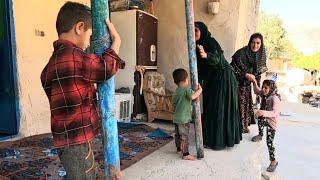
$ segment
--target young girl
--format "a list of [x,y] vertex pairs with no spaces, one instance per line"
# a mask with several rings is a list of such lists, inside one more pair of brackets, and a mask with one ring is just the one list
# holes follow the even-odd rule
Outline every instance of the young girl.
[[258,121],[259,135],[253,137],[251,141],[257,142],[262,140],[264,127],[267,127],[267,144],[269,152],[269,155],[271,163],[267,169],[268,172],[274,172],[278,164],[278,161],[276,161],[275,156],[275,150],[273,142],[275,136],[276,130],[280,115],[280,96],[277,92],[277,87],[274,80],[264,80],[262,87],[262,89],[258,87],[257,83],[254,79],[253,84],[254,82],[254,92],[262,98],[261,104],[261,108],[256,113],[257,118],[258,116]]

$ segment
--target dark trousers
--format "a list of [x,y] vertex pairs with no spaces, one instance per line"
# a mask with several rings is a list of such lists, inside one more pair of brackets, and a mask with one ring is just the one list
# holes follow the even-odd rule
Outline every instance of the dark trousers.
[[189,155],[189,135],[190,123],[182,124],[176,124],[175,122],[175,142],[177,150],[182,152],[183,156],[185,156]]
[[58,155],[66,171],[68,180],[95,180],[96,178],[97,172],[97,166],[95,162],[92,146],[92,142],[87,142],[87,143],[60,148],[56,149],[58,150]]
[[276,132],[269,124],[265,118],[259,118],[258,121],[259,135],[262,136],[263,136],[263,131],[265,126],[267,129],[267,144],[269,152],[269,157],[270,161],[274,161],[275,159],[275,148],[273,142],[274,142],[275,132]]

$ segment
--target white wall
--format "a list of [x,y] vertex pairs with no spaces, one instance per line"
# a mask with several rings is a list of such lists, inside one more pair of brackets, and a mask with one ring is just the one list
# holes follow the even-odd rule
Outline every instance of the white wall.
[[[55,27],[56,18],[58,11],[66,0],[52,0],[48,1],[38,0],[16,0],[13,2],[17,47],[17,59],[19,80],[21,112],[20,129],[20,136],[28,136],[37,134],[50,132],[50,114],[48,101],[41,86],[40,79],[40,75],[41,71],[47,62],[53,50],[52,42],[57,39]],[[194,0],[195,15],[195,19],[203,21],[208,25],[209,29],[213,35],[219,42],[225,51],[225,56],[229,60],[235,49],[247,43],[248,37],[254,30],[256,26],[256,6],[257,0],[221,0],[221,5],[219,15],[206,14],[206,8],[207,0]],[[167,79],[167,86],[171,89],[175,88],[171,75],[174,69],[179,67],[188,68],[187,46],[184,7],[184,0],[154,0],[155,4],[156,15],[159,19],[158,44],[158,53],[159,71],[164,73]],[[37,30],[44,31],[45,37],[36,36],[35,31]],[[77,0],[90,5],[90,0]]]
[[[17,48],[17,57],[19,85],[19,93],[21,114],[19,136],[23,137],[38,134],[50,132],[50,112],[48,100],[41,86],[40,75],[42,70],[52,54],[53,48],[53,41],[57,40],[57,35],[55,27],[56,17],[60,8],[65,2],[65,0],[27,0],[13,0],[13,11],[15,27]],[[35,32],[36,30],[44,32],[45,36],[37,36]],[[79,0],[77,1],[90,5],[90,0]]]
[[260,2],[260,0],[241,0],[240,6],[239,17],[238,25],[237,40],[235,46],[236,50],[248,44],[249,38],[252,34],[256,32],[258,17]]

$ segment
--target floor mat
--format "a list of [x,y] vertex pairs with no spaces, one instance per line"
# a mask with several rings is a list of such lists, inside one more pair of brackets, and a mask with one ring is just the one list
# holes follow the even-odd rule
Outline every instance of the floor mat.
[[[57,155],[57,150],[53,148],[52,138],[51,134],[44,134],[28,137],[20,140],[9,142],[0,142],[0,179],[8,178],[13,179],[64,179],[66,173],[63,168]],[[155,129],[149,126],[143,124],[123,123],[119,123],[118,128],[120,148],[120,162],[122,170],[126,168],[140,160],[144,157],[170,142],[172,138],[168,133],[161,129]],[[101,177],[103,174],[104,165],[103,165],[102,138],[100,134],[93,142],[95,151],[94,152],[96,160],[99,164],[99,176]]]

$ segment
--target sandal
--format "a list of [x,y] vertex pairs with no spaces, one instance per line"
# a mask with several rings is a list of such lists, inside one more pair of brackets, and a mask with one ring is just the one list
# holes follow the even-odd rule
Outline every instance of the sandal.
[[250,131],[247,127],[247,129],[244,129],[243,132],[245,134],[250,133]]
[[278,165],[278,161],[274,166],[271,162],[268,168],[267,169],[268,172],[274,172],[276,169]]
[[261,135],[257,135],[253,137],[252,140],[254,142],[258,142],[262,140],[262,136]]

